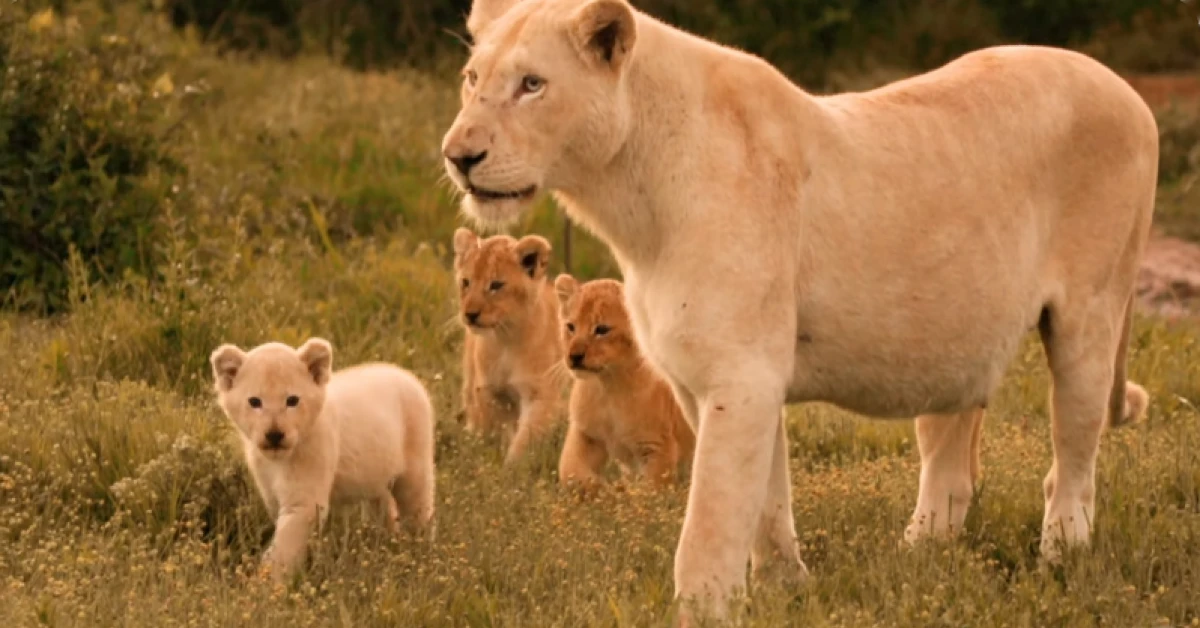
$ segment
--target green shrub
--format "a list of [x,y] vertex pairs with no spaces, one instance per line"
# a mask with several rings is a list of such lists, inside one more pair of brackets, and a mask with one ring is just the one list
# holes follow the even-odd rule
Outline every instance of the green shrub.
[[[840,0],[634,0],[636,7],[682,28],[762,56],[801,82],[815,88],[823,87],[831,72],[857,69],[864,63],[884,62],[909,69],[924,69],[939,65],[966,51],[1003,41],[1069,46],[1096,44],[1095,48],[1112,52],[1111,60],[1132,63],[1131,69],[1195,66],[1198,56],[1194,14],[1185,32],[1173,17],[1193,14],[1195,10],[1175,0],[1114,0],[1100,4],[1091,0]],[[464,17],[470,9],[471,0],[406,0],[402,2],[374,0],[247,0],[210,2],[205,0],[152,0],[156,6],[165,6],[176,26],[193,25],[211,39],[238,50],[263,50],[290,55],[305,49],[330,54],[356,68],[407,63],[427,64],[462,50],[458,37],[465,34]],[[1134,46],[1145,51],[1129,57],[1121,47],[1109,50],[1103,43],[1109,40],[1135,40],[1140,38],[1157,46]]]
[[151,267],[158,234],[157,216],[160,199],[169,192],[170,174],[175,168],[157,131],[166,116],[166,92],[171,88],[160,55],[145,43],[116,35],[82,34],[77,20],[59,21],[50,10],[35,13],[7,7],[0,15],[0,133],[5,149],[0,152],[0,293],[21,307],[54,311],[65,305],[67,278],[64,263],[73,248],[103,276],[117,276],[127,269],[144,272]]

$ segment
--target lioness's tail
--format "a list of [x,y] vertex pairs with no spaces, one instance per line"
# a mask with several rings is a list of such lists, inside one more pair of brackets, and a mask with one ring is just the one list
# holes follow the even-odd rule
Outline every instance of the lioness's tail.
[[1126,362],[1134,302],[1132,295],[1126,305],[1121,335],[1116,353],[1113,385],[1110,396],[1109,426],[1115,428],[1138,422],[1143,418],[1149,402],[1149,395],[1143,387],[1131,381],[1126,380]]

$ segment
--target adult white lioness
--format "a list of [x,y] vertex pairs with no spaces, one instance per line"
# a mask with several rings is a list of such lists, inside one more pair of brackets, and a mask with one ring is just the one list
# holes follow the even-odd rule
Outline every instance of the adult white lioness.
[[1097,442],[1106,423],[1127,421],[1126,394],[1144,407],[1144,391],[1124,379],[1134,273],[1150,226],[1157,165],[1157,132],[1153,116],[1128,84],[1090,58],[1057,49],[1015,46],[976,51],[940,69],[874,91],[819,98],[800,90],[762,60],[681,32],[632,9],[624,0],[476,0],[467,24],[476,41],[464,72],[461,111],[442,143],[448,172],[465,193],[464,211],[484,222],[504,222],[516,218],[540,189],[552,190],[569,215],[607,242],[624,272],[627,302],[641,347],[670,383],[699,435],[688,508],[675,560],[676,593],[719,615],[730,592],[744,584],[744,565],[777,554],[805,574],[796,546],[780,406],[786,401],[823,400],[872,416],[917,418],[923,469],[910,538],[957,526],[972,490],[972,445],[983,408],[1027,329],[1039,328],[1051,368],[1054,463],[1046,479],[1042,552],[1056,552],[1057,541],[1086,543],[1093,512]]

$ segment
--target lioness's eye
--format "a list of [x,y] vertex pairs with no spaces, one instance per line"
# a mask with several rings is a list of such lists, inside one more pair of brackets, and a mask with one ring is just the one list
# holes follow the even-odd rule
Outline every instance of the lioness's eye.
[[603,336],[610,332],[610,327],[606,325],[597,325],[594,330],[594,334],[597,336]]
[[250,397],[248,400],[250,407],[256,409],[261,408],[262,404],[261,399],[257,397]]
[[531,94],[541,91],[545,85],[545,80],[535,75],[526,75],[522,80],[521,88],[524,93]]
[[299,404],[300,400],[299,396],[292,395],[287,397],[286,401],[287,407],[295,407]]
[[501,281],[492,281],[489,285],[489,289],[494,292],[499,290],[504,287],[505,283]]
[[566,324],[566,328],[568,332],[573,334],[575,331],[575,325],[569,322]]
[[465,278],[464,277],[461,281],[461,286],[464,290],[465,289],[469,287],[470,283],[469,279]]

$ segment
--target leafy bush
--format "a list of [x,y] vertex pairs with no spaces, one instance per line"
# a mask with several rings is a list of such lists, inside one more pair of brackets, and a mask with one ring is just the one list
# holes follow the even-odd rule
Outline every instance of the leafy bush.
[[5,149],[0,152],[0,291],[22,307],[54,311],[65,305],[67,278],[64,263],[72,249],[104,276],[116,276],[128,268],[142,273],[151,267],[159,231],[157,217],[160,199],[167,194],[174,165],[160,138],[159,127],[166,116],[166,94],[171,88],[160,55],[148,43],[115,35],[83,34],[77,20],[60,21],[50,10],[35,13],[8,8],[0,14],[0,133]]
[[[805,84],[821,86],[831,71],[850,69],[879,60],[913,69],[935,67],[964,52],[1001,41],[1080,47],[1094,38],[1123,38],[1135,33],[1159,40],[1154,54],[1128,58],[1116,50],[1114,60],[1191,67],[1198,61],[1194,37],[1172,36],[1163,40],[1161,33],[1178,33],[1177,23],[1167,18],[1195,11],[1175,0],[1114,0],[1100,4],[1091,0],[842,0],[634,0],[635,6],[672,24],[765,57]],[[402,63],[426,63],[462,49],[454,33],[464,33],[463,18],[470,9],[471,0],[407,0],[400,2],[377,0],[245,0],[218,2],[199,0],[153,0],[165,4],[176,26],[193,25],[212,39],[241,50],[266,50],[290,54],[306,48],[331,54],[357,68]]]

